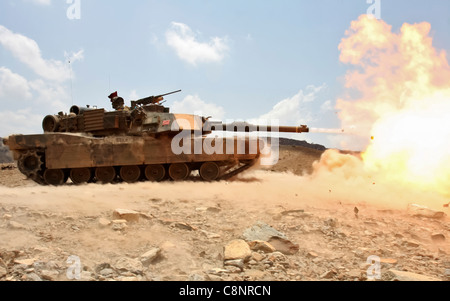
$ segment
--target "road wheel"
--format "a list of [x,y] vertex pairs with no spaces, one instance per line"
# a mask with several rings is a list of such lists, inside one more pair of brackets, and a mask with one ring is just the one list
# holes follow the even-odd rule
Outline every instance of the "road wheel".
[[116,172],[114,168],[115,167],[98,167],[95,172],[95,176],[98,181],[107,184],[105,183],[109,183],[113,182],[116,177]]
[[169,175],[172,180],[177,181],[182,181],[187,179],[190,174],[190,170],[186,163],[176,163],[175,164],[171,164],[169,168]]
[[140,168],[137,166],[123,166],[120,170],[120,176],[122,179],[123,180],[128,183],[133,183],[138,181],[140,177],[141,173]]
[[220,167],[214,162],[207,162],[203,163],[199,170],[201,178],[206,181],[213,181],[217,180],[220,174]]
[[165,167],[162,165],[148,165],[145,170],[145,174],[146,178],[150,181],[154,181],[158,182],[163,180],[165,178],[166,172]]
[[91,170],[88,168],[79,168],[77,169],[72,169],[70,172],[70,177],[73,183],[79,185],[77,184],[82,184],[86,183],[90,181],[92,177]]
[[59,169],[49,169],[44,172],[44,179],[46,183],[50,185],[57,186],[64,184],[66,179],[63,170]]

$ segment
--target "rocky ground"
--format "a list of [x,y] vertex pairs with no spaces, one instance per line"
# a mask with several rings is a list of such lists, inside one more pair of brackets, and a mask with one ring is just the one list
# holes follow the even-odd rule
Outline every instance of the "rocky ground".
[[51,187],[43,187],[26,180],[12,164],[1,165],[0,174],[0,281],[51,281],[74,279],[93,281],[117,280],[124,281],[251,280],[283,281],[328,280],[367,280],[372,277],[368,272],[379,272],[380,280],[450,280],[450,224],[448,207],[443,206],[441,211],[432,211],[420,207],[400,208],[382,207],[360,201],[346,200],[334,197],[331,189],[323,192],[323,197],[317,198],[315,194],[322,186],[305,189],[303,174],[311,174],[313,161],[318,160],[323,151],[291,146],[281,147],[280,162],[270,169],[252,170],[232,181],[212,183],[191,182],[179,183],[148,183]]

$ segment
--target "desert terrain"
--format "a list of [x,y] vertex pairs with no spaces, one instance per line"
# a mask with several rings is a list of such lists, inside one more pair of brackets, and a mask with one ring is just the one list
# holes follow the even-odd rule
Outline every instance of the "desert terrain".
[[[104,185],[92,184],[77,186],[69,184],[62,187],[40,186],[24,178],[13,163],[0,165],[0,281],[63,281],[70,280],[93,281],[316,281],[361,281],[372,280],[368,272],[374,272],[377,280],[450,280],[450,227],[448,197],[428,193],[406,192],[397,187],[391,189],[372,178],[351,179],[344,172],[324,176],[317,173],[317,162],[325,151],[298,146],[281,146],[280,160],[276,166],[255,168],[231,180],[209,183],[196,181],[155,183],[145,182],[130,184],[121,183]],[[427,205],[427,209],[410,204]]]

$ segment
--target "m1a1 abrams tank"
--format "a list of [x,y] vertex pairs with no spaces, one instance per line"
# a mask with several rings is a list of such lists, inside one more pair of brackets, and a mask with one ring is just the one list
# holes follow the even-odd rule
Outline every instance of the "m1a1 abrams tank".
[[154,96],[131,102],[131,107],[125,107],[123,98],[119,97],[116,92],[109,95],[114,111],[108,111],[92,107],[84,107],[72,106],[69,114],[61,113],[44,117],[42,125],[45,134],[29,135],[13,135],[4,140],[4,144],[9,146],[20,171],[29,178],[42,185],[62,185],[70,178],[73,184],[79,184],[91,182],[108,183],[123,181],[131,183],[142,180],[161,181],[168,179],[176,181],[186,180],[190,176],[192,171],[197,171],[200,178],[206,181],[227,179],[244,171],[257,162],[264,144],[261,140],[247,137],[206,137],[214,131],[250,132],[255,131],[271,131],[300,133],[309,131],[308,126],[292,127],[263,127],[242,123],[225,124],[209,121],[209,118],[193,115],[170,113],[170,109],[161,104],[165,96],[180,92],[177,91],[162,95]]

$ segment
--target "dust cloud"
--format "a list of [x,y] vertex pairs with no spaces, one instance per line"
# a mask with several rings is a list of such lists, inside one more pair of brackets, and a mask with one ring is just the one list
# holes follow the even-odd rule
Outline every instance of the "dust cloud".
[[156,199],[188,203],[199,203],[205,206],[220,206],[222,201],[244,210],[269,210],[281,206],[297,207],[312,206],[334,206],[341,203],[350,204],[369,204],[383,208],[406,209],[408,204],[415,203],[426,205],[441,210],[443,204],[448,202],[445,197],[435,192],[425,191],[386,180],[382,173],[378,174],[367,170],[359,157],[328,149],[322,156],[321,160],[314,163],[314,172],[310,175],[296,175],[289,172],[275,172],[259,169],[251,170],[232,180],[208,183],[197,181],[152,183],[146,182],[131,184],[124,183],[103,185],[93,184],[78,186],[69,184],[61,187],[41,186],[30,183],[26,186],[18,188],[0,187],[1,204],[12,204],[16,206],[26,206],[38,210],[50,210],[54,212],[77,212],[83,215],[96,215],[100,212],[109,212],[118,208],[124,208],[147,212],[152,201]]

